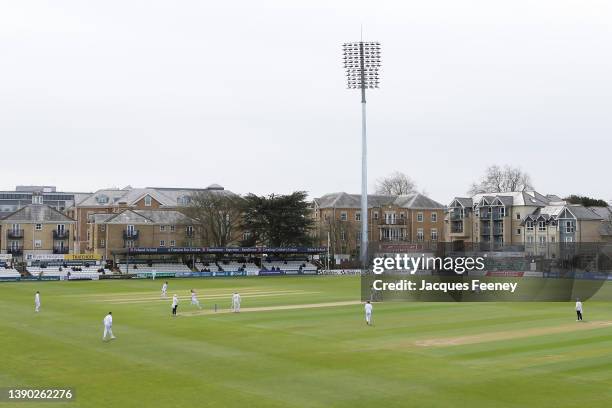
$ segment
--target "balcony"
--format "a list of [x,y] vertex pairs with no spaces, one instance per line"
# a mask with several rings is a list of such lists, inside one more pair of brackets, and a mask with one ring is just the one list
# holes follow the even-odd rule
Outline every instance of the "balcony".
[[67,230],[54,230],[53,233],[53,239],[56,240],[67,240],[69,237],[69,231]]
[[69,252],[69,248],[67,247],[54,247],[53,249],[53,253],[56,254],[68,254]]
[[7,249],[7,253],[11,254],[14,256],[21,256],[23,253],[23,247],[17,247],[13,246],[15,247],[10,247]]
[[462,214],[459,212],[451,212],[450,215],[450,220],[453,221],[459,221],[463,219],[464,218]]
[[401,218],[393,220],[394,219],[384,219],[384,218],[379,220],[379,225],[406,225],[406,219],[403,219]]
[[124,230],[123,233],[123,239],[126,240],[137,240],[139,237],[139,231],[137,230]]
[[464,232],[464,229],[462,224],[460,225],[452,225],[451,227],[451,231],[449,231],[453,234],[459,234]]
[[24,230],[22,229],[10,229],[7,231],[7,235],[8,239],[23,239],[24,237]]

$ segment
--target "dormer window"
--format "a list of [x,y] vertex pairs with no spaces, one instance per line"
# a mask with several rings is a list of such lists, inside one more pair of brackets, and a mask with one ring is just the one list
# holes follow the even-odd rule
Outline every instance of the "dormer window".
[[190,204],[191,199],[190,196],[184,195],[186,196],[179,196],[177,199],[177,204],[180,205],[186,205]]
[[526,227],[527,231],[532,231],[534,230],[534,226],[533,221],[527,221],[526,223]]
[[32,198],[32,204],[43,204],[43,196],[41,195],[33,195]]
[[144,197],[144,205],[147,206],[151,206],[152,204],[152,200],[151,196],[148,195]]
[[107,204],[109,201],[109,197],[105,195],[101,195],[96,197],[96,200],[98,204]]

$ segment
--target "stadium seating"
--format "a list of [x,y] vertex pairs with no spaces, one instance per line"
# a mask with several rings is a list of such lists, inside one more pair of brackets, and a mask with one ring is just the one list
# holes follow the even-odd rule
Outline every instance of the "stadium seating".
[[0,268],[0,278],[16,278],[21,276],[21,275],[16,269],[10,268]]
[[122,263],[124,264],[119,264],[119,268],[122,273],[151,273],[154,271],[157,273],[166,273],[187,272],[191,272],[191,269],[187,265],[180,263],[154,263],[150,266],[146,264],[139,263],[135,264],[130,263],[128,269],[128,264]]
[[307,261],[295,260],[277,260],[269,261],[267,260],[262,263],[263,267],[267,270],[271,270],[273,267],[280,270],[285,272],[294,273],[300,271],[300,266],[303,273],[316,273],[317,269],[317,266]]

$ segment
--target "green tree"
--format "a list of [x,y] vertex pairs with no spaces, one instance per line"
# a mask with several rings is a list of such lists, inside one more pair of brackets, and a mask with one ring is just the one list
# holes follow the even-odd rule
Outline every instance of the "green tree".
[[242,229],[250,234],[250,244],[258,243],[269,246],[295,246],[308,245],[313,241],[310,232],[314,222],[310,216],[310,205],[307,201],[307,194],[303,191],[297,191],[288,195],[279,195],[259,196],[252,194],[246,195],[242,223]]
[[571,204],[580,204],[586,207],[607,207],[608,203],[605,200],[593,198],[586,196],[581,196],[573,194],[565,198],[566,201]]

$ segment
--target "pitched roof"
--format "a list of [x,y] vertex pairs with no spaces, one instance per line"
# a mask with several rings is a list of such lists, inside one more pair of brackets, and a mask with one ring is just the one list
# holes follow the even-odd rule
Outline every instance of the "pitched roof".
[[133,205],[148,195],[158,202],[163,206],[178,206],[185,205],[190,201],[182,199],[199,193],[210,194],[216,194],[225,196],[236,195],[235,193],[225,189],[221,186],[214,184],[204,189],[192,188],[167,188],[159,187],[133,188],[129,186],[119,189],[102,189],[88,195],[76,203],[81,207],[107,207],[123,203],[129,205]]
[[[520,192],[496,192],[480,193],[473,196],[472,199],[474,203],[480,202],[483,197],[486,197],[488,202],[492,200],[496,197],[500,198],[506,205],[521,206],[535,206],[540,207],[548,205],[550,201],[546,196],[534,191],[522,191]],[[510,199],[512,200],[510,205]]]
[[107,224],[131,224],[176,225],[190,224],[194,221],[182,213],[174,210],[137,210],[127,209],[117,214],[106,215],[104,218],[104,214],[95,214],[100,218],[94,218],[94,222],[97,222]]
[[[395,205],[404,208],[424,209],[437,208],[444,208],[443,205],[419,193],[397,196],[377,195],[368,195],[368,208],[372,208],[381,207],[389,205]],[[327,194],[314,200],[318,207],[323,208],[361,208],[361,194],[350,194],[343,192]]]
[[73,223],[77,221],[65,215],[59,211],[47,205],[37,204],[28,204],[20,209],[5,216],[1,221],[19,222],[28,223],[54,223],[58,222],[63,223]]

